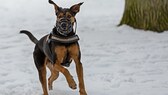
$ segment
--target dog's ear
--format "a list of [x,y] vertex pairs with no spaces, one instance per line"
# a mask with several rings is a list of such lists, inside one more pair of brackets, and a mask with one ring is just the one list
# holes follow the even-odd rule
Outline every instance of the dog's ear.
[[48,1],[49,3],[54,5],[55,10],[56,14],[60,9],[60,7],[51,0]]
[[80,6],[85,2],[81,2],[81,3],[73,5],[74,6],[70,7],[70,9],[76,16],[76,12],[77,14],[80,10]]

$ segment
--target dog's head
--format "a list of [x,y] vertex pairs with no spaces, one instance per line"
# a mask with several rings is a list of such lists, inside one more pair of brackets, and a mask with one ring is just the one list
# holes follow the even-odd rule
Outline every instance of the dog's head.
[[57,20],[56,18],[56,28],[59,33],[64,36],[68,35],[70,32],[73,32],[73,28],[75,21],[76,23],[75,15],[80,11],[80,7],[83,3],[84,2],[77,4],[76,4],[72,6],[69,8],[62,8],[60,7],[51,0],[49,0],[49,3],[54,5],[56,16]]

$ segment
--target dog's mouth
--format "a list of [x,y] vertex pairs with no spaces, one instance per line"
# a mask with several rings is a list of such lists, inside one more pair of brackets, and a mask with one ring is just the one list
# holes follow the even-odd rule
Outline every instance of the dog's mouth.
[[57,30],[61,35],[66,36],[71,32],[73,31],[73,23],[71,23],[70,19],[63,18],[61,19],[58,21],[57,20],[56,26]]

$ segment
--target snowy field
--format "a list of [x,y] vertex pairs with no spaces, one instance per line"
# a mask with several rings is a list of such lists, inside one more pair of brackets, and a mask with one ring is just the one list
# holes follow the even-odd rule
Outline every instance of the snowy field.
[[[53,0],[59,5],[63,7],[69,7],[73,4],[83,1],[85,2],[81,7],[81,12],[77,15],[78,27],[77,32],[80,37],[80,44],[82,55],[82,62],[84,67],[85,83],[88,95],[168,95],[168,31],[160,34],[149,31],[145,31],[133,29],[127,26],[117,27],[121,19],[124,7],[124,0]],[[24,29],[30,30],[38,39],[44,35],[49,33],[55,24],[55,15],[53,6],[49,4],[47,0],[0,0],[0,95],[42,95],[42,90],[41,85],[38,79],[38,75],[33,61],[32,54],[35,45],[29,40],[27,36],[19,34],[19,30]],[[61,73],[60,76],[54,83],[54,89],[48,93],[51,95],[79,95],[78,90],[70,90],[64,77]],[[74,65],[73,63],[69,69],[77,83],[77,78]],[[51,73],[47,73],[48,77]]]

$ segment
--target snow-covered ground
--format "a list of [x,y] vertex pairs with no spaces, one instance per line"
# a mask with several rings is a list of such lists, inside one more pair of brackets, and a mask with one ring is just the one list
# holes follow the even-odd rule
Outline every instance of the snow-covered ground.
[[[85,2],[81,7],[81,12],[77,15],[78,25],[77,33],[80,37],[80,44],[82,55],[82,62],[84,67],[85,83],[88,95],[168,95],[168,31],[160,34],[149,31],[136,30],[126,26],[117,27],[117,25],[121,19],[124,7],[124,0],[53,0],[59,5],[63,7],[69,7],[73,4],[83,1]],[[0,95],[41,95],[42,93],[41,85],[38,79],[37,71],[33,62],[32,53],[35,45],[29,40],[27,36],[19,34],[19,30],[24,29],[30,30],[38,38],[50,32],[55,23],[55,16],[53,6],[48,4],[47,0],[1,0],[0,3]],[[49,92],[50,95],[79,95],[77,90],[72,90],[69,88],[63,75],[61,74],[59,78],[54,82],[54,90]],[[77,83],[77,78],[74,65],[73,63],[69,69]],[[48,77],[51,73],[47,73]]]

